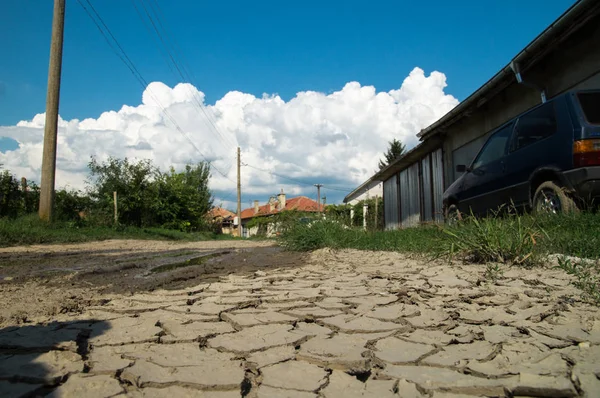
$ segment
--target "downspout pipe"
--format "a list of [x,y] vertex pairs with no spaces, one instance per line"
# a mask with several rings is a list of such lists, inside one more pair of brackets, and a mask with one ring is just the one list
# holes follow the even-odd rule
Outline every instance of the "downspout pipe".
[[520,67],[519,63],[518,63],[513,60],[510,64],[510,66],[516,78],[518,83],[528,87],[530,87],[540,91],[541,99],[542,103],[545,103],[547,101],[546,90],[543,88],[531,82],[524,80],[521,74]]

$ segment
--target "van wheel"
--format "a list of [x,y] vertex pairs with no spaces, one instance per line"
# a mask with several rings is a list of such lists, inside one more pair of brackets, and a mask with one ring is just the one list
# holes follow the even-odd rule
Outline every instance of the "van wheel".
[[574,202],[557,183],[550,181],[546,181],[537,188],[533,198],[533,211],[537,214],[559,214],[570,213],[578,211],[577,205]]
[[453,204],[447,207],[445,213],[445,217],[446,223],[450,225],[454,225],[461,221],[462,220],[462,216],[457,206]]

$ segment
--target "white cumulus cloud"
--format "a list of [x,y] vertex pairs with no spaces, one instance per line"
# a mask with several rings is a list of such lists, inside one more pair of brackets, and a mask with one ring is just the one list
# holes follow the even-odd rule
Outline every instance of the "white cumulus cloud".
[[[57,186],[84,189],[90,155],[102,160],[109,156],[151,160],[163,170],[173,167],[180,170],[185,164],[207,159],[215,166],[210,183],[217,201],[234,208],[236,181],[235,152],[238,145],[242,151],[242,178],[244,207],[253,199],[264,199],[282,189],[291,195],[303,194],[315,196],[315,189],[307,184],[322,183],[331,188],[354,188],[372,175],[390,140],[399,138],[409,149],[417,144],[417,132],[438,119],[458,104],[457,98],[445,93],[446,79],[445,74],[434,71],[427,76],[421,68],[414,68],[399,89],[378,93],[374,86],[363,86],[357,82],[349,82],[341,90],[328,94],[311,91],[300,92],[287,102],[277,95],[256,96],[236,91],[229,92],[213,105],[204,104],[204,94],[192,85],[183,83],[171,88],[160,82],[152,82],[143,93],[141,104],[104,112],[97,119],[69,120],[59,119],[57,162]],[[38,114],[28,121],[21,121],[15,126],[0,126],[0,136],[15,139],[20,146],[15,150],[0,153],[0,164],[18,176],[39,181],[43,142],[44,114]],[[340,190],[325,191],[329,203],[340,200],[346,194]],[[255,168],[268,170],[293,180],[281,178]]]

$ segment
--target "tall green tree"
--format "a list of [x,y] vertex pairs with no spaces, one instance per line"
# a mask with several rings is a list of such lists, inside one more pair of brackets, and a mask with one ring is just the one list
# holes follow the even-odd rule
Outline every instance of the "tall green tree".
[[188,231],[196,231],[205,228],[205,216],[212,207],[213,201],[209,188],[210,170],[210,165],[204,161],[192,166],[188,164],[183,172],[176,172],[172,167],[168,173],[161,174],[158,183],[159,200],[155,209],[159,223],[165,227]]
[[389,148],[384,154],[385,159],[381,159],[379,162],[379,168],[380,170],[384,168],[400,157],[405,153],[405,147],[398,139],[394,139],[389,142]]

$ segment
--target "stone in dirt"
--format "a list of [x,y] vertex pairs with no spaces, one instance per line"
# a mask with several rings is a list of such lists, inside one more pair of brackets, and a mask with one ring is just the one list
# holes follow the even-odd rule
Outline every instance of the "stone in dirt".
[[236,304],[221,305],[210,302],[205,303],[201,302],[188,307],[189,312],[196,314],[213,315],[218,315],[222,312],[236,308]]
[[270,349],[263,351],[256,352],[252,354],[246,358],[247,362],[251,362],[255,364],[258,369],[263,367],[295,358],[296,351],[294,347],[290,346],[283,346]]
[[415,383],[428,390],[436,390],[443,389],[449,392],[461,393],[475,395],[504,396],[504,386],[509,386],[517,384],[518,376],[499,379],[490,379],[463,374],[453,370],[433,367],[416,366],[388,365],[380,373],[386,376],[400,379],[404,379],[410,382]]
[[482,332],[483,330],[485,340],[492,344],[496,344],[505,343],[509,341],[514,341],[515,339],[528,337],[527,335],[520,332],[514,327],[495,325],[491,326],[481,326]]
[[88,363],[91,369],[94,374],[102,374],[104,373],[114,375],[118,370],[126,368],[133,363],[133,360],[122,358],[121,353],[115,352],[115,348],[110,346],[106,346],[102,347],[94,347],[88,355]]
[[291,390],[270,387],[265,385],[261,385],[258,389],[257,394],[257,398],[315,398],[318,396],[311,392]]
[[464,280],[457,278],[455,274],[451,273],[446,273],[442,274],[439,274],[436,276],[428,278],[428,282],[433,286],[439,286],[449,288],[456,287],[460,288],[469,287],[472,285],[470,283]]
[[446,345],[454,340],[458,340],[456,336],[449,335],[439,330],[416,330],[409,333],[406,333],[401,336],[408,340],[416,343],[431,344],[439,346],[440,345]]
[[471,370],[491,376],[499,376],[509,374],[518,374],[520,370],[517,366],[520,364],[534,364],[550,355],[546,347],[530,344],[534,341],[514,341],[516,342],[504,343],[502,346],[502,351],[491,360],[483,362],[476,360],[470,360],[467,367]]
[[0,355],[0,379],[8,379],[28,382],[29,383],[40,383],[52,385],[56,384],[71,373],[82,372],[84,364],[79,355],[69,351],[51,351],[42,354],[38,353],[17,355],[8,354]]
[[185,324],[167,321],[160,326],[165,330],[167,334],[161,337],[161,342],[168,343],[175,342],[194,341],[200,338],[210,335],[234,332],[235,330],[231,325],[225,322],[194,322]]
[[442,366],[450,366],[454,365],[461,360],[480,360],[485,359],[493,353],[495,349],[494,345],[486,341],[476,341],[469,344],[457,344],[445,346],[442,351],[435,354],[424,359],[423,363]]
[[313,307],[311,308],[302,308],[289,310],[285,310],[286,314],[302,318],[306,317],[321,318],[326,317],[330,317],[342,314],[342,311],[338,310],[330,310],[318,307]]
[[534,396],[543,397],[574,397],[578,395],[577,391],[570,380],[565,376],[542,376],[534,374],[525,373],[521,373],[517,385],[513,391],[514,395]]
[[325,327],[323,327],[314,323],[298,322],[295,327],[291,332],[295,334],[309,336],[327,336],[332,335],[333,331]]
[[217,336],[209,341],[208,345],[211,347],[238,353],[252,352],[283,345],[294,344],[305,339],[307,335],[294,333],[292,325],[277,324],[271,325],[263,325],[246,328],[238,332],[234,333]]
[[316,391],[326,383],[328,374],[324,369],[304,362],[294,361],[290,361],[278,364],[263,368],[262,371],[263,376],[262,385],[278,388],[312,392]]
[[221,314],[222,319],[232,324],[233,326],[238,328],[251,326],[272,324],[281,323],[291,323],[297,320],[296,318],[276,312],[268,311],[270,312],[244,313],[233,314],[231,313],[225,313]]
[[399,303],[381,307],[374,308],[372,311],[365,314],[368,317],[382,320],[386,321],[390,321],[405,317],[409,317],[418,315],[419,311],[419,307],[415,305]]
[[406,363],[415,361],[424,355],[435,350],[434,346],[426,344],[414,343],[406,341],[393,337],[389,337],[378,341],[375,345],[375,356],[385,361],[392,363]]
[[390,322],[385,322],[370,318],[353,315],[339,315],[334,317],[321,319],[325,325],[335,327],[345,332],[352,333],[371,333],[395,330],[406,328],[406,326]]
[[[398,397],[395,391],[396,380],[368,380],[364,383],[352,376],[338,370],[334,370],[330,376],[328,385],[321,391],[321,395],[325,398],[335,398],[339,397],[350,398],[369,398],[367,397],[375,398]],[[409,397],[409,395],[400,395],[403,396]],[[414,397],[421,397],[419,395]]]
[[330,337],[315,337],[302,344],[300,349],[297,354],[297,358],[303,360],[321,365],[329,368],[355,372],[364,372],[369,370],[371,366],[371,358],[367,355],[363,355],[369,351],[366,347],[368,340],[362,336],[340,333]]
[[95,323],[90,327],[91,333],[88,342],[94,346],[111,345],[151,342],[158,342],[158,336],[162,329],[156,325],[156,320],[152,318],[134,317],[125,316],[121,318]]
[[[185,365],[173,366],[160,365],[144,360],[136,360],[134,365],[125,369],[121,375],[121,379],[125,380],[139,387],[153,386],[163,384],[173,384],[177,383],[197,386],[204,389],[213,389],[230,390],[239,389],[244,377],[244,371],[238,361],[228,361],[209,359],[207,358],[202,364],[183,366]],[[177,357],[173,357],[170,362],[173,363],[177,362]]]
[[177,386],[168,386],[170,387],[158,388],[147,387],[137,390],[127,392],[127,397],[138,398],[240,398],[240,390],[224,391],[205,391],[196,389]]
[[67,381],[52,392],[46,397],[53,398],[77,398],[81,397],[92,398],[102,398],[114,396],[125,391],[117,380],[107,375],[98,375],[76,374],[69,377]]
[[433,310],[427,309],[420,309],[420,315],[414,317],[406,318],[405,320],[415,327],[423,328],[428,327],[434,327],[442,325],[449,319],[449,314],[444,311],[440,309]]

